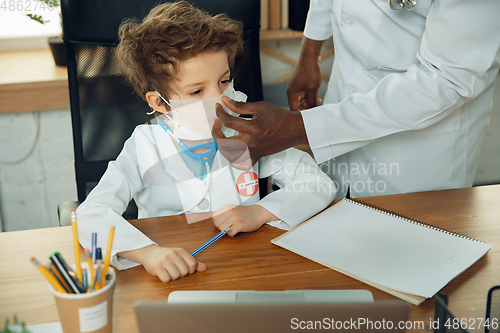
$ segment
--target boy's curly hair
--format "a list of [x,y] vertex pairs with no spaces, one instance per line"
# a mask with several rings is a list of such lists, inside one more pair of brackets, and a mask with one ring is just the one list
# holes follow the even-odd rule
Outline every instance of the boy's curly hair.
[[210,52],[222,50],[227,51],[229,66],[233,68],[235,56],[243,49],[242,23],[231,19],[224,14],[212,16],[206,12],[196,8],[187,2],[182,1],[174,3],[165,3],[154,7],[141,23],[131,19],[127,19],[120,24],[119,31],[119,43],[116,52],[120,67],[137,93],[145,100],[146,92],[156,90],[161,91],[163,96],[168,98],[169,82],[174,75],[180,61],[185,61],[203,52]]

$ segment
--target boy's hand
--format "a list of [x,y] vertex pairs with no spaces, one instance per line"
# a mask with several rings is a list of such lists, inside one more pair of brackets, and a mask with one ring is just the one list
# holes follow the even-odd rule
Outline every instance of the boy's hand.
[[259,205],[245,206],[225,205],[213,214],[213,219],[214,225],[220,230],[230,227],[230,231],[226,235],[233,237],[239,232],[248,232],[256,230],[266,223],[278,219],[275,215],[271,213],[266,209]]
[[162,282],[167,283],[173,280],[176,280],[189,274],[193,274],[197,271],[201,272],[207,270],[207,265],[197,260],[183,248],[166,248],[155,245],[151,245],[140,249],[120,253],[120,256],[139,262],[143,265],[146,271],[150,274],[159,278]]

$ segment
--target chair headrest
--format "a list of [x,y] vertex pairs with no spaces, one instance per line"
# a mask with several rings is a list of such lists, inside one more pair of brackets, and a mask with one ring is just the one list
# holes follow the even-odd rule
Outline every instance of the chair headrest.
[[[150,0],[61,0],[61,8],[63,19],[63,26],[64,40],[73,42],[113,44],[117,42],[118,27],[125,18],[135,18],[142,20],[149,12],[159,2]],[[221,13],[225,13],[233,19],[241,21],[243,23],[245,31],[259,29],[260,25],[260,0],[190,0],[194,7],[203,9],[213,15]]]

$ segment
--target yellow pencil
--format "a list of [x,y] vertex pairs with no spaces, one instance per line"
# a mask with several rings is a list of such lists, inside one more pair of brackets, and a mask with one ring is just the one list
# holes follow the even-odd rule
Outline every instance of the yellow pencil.
[[41,265],[37,259],[33,257],[31,257],[31,261],[46,278],[49,281],[56,291],[63,293],[67,293],[65,289],[61,286],[53,275],[49,272],[45,266]]
[[76,275],[81,284],[82,282],[82,272],[80,258],[80,247],[78,239],[78,234],[76,216],[76,212],[73,208],[73,210],[71,210],[71,221],[73,236],[73,241],[75,258],[76,274]]
[[115,228],[116,227],[112,226],[110,228],[107,245],[106,254],[103,267],[100,286],[103,287],[105,286],[105,277],[108,271],[108,269],[110,261],[112,245],[114,236],[114,232]]

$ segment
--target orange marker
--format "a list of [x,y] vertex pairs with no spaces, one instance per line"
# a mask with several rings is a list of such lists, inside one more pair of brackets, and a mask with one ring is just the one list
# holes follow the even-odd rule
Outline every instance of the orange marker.
[[88,267],[89,265],[90,275],[88,289],[87,293],[88,292],[90,292],[92,287],[92,284],[94,280],[95,276],[95,271],[94,266],[92,260],[92,256],[89,249],[87,247],[84,251],[87,259]]
[[102,262],[102,252],[100,246],[96,251],[96,263],[97,267],[94,281],[92,285],[92,288],[96,291],[100,289],[100,279],[102,272],[103,265]]
[[105,277],[108,271],[110,261],[111,253],[115,227],[111,225],[109,233],[107,245],[106,254],[103,267],[101,279],[101,285],[100,283],[101,288],[105,286]]
[[67,293],[64,288],[60,285],[54,276],[47,270],[45,266],[41,265],[37,259],[33,257],[30,258],[31,261],[46,278],[49,281],[56,291],[63,293]]
[[56,277],[56,281],[57,279],[60,285],[61,284],[66,291],[67,292],[69,292],[70,288],[62,277],[57,269],[50,263],[46,265],[45,266],[50,273]]
[[75,258],[76,274],[77,277],[80,283],[82,283],[82,272],[80,258],[80,247],[78,239],[78,234],[76,216],[76,212],[73,208],[73,210],[71,210],[71,221],[73,236],[73,241]]

